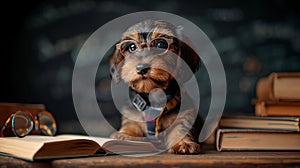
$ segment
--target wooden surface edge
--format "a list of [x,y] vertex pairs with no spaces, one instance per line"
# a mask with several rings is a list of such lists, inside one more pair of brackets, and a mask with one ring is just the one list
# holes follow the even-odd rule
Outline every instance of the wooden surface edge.
[[61,159],[49,161],[28,162],[21,160],[8,157],[0,156],[0,167],[27,167],[31,168],[40,167],[159,167],[161,168],[166,167],[170,168],[171,167],[248,167],[265,166],[300,167],[300,151],[294,152],[270,152],[266,151],[250,152],[218,152],[214,150],[210,150],[205,152],[204,154],[196,155],[185,155],[165,154],[161,154],[152,156],[142,157],[132,157],[116,155],[110,156],[91,157],[70,159]]

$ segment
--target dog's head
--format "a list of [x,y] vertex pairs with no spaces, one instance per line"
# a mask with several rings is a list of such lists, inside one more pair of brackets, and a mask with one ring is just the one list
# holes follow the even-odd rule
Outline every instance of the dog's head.
[[130,27],[122,36],[120,41],[116,46],[114,53],[111,58],[111,73],[113,80],[117,82],[121,79],[133,89],[138,92],[148,93],[155,88],[160,88],[164,90],[169,86],[170,81],[176,77],[176,80],[180,79],[184,82],[190,79],[191,75],[186,75],[186,73],[181,70],[181,59],[185,61],[185,62],[193,73],[198,70],[200,62],[200,58],[192,48],[181,40],[179,40],[185,37],[182,34],[182,27],[177,27],[165,21],[157,20],[145,20]]

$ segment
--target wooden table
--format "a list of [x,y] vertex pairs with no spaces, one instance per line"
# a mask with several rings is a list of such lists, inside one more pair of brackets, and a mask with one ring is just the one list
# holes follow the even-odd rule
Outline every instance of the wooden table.
[[117,155],[94,157],[81,158],[65,159],[54,160],[50,161],[29,162],[8,157],[0,156],[0,168],[13,167],[41,168],[48,167],[118,167],[156,167],[161,168],[166,167],[170,168],[171,167],[227,167],[293,167],[300,167],[300,152],[269,152],[264,151],[258,152],[218,152],[213,149],[205,150],[205,153],[200,155],[185,155],[165,154],[161,154],[152,156],[144,157],[129,157]]

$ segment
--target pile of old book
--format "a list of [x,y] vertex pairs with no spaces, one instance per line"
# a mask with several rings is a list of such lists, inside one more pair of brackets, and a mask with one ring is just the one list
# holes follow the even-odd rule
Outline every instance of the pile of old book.
[[296,150],[300,150],[300,121],[299,123],[300,115],[300,73],[294,73],[271,73],[269,76],[259,79],[256,86],[256,98],[251,102],[255,107],[255,111],[253,115],[249,116],[247,115],[223,117],[220,122],[216,137],[216,145],[218,151],[235,150],[287,150],[291,151]]

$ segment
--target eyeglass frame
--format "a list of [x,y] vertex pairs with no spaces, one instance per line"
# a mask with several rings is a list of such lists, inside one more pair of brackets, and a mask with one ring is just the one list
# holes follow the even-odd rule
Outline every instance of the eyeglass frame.
[[152,40],[148,43],[149,42],[139,43],[137,41],[133,40],[124,40],[117,44],[116,45],[116,49],[119,50],[120,54],[125,57],[129,55],[124,54],[121,48],[121,46],[125,43],[131,42],[135,44],[138,48],[138,49],[142,49],[143,48],[142,46],[146,45],[148,49],[152,47],[150,46],[153,41],[158,40],[165,40],[167,42],[168,46],[162,53],[156,54],[157,55],[162,55],[166,54],[169,50],[171,45],[174,41],[173,37],[172,39],[163,37],[158,37],[160,38],[156,38]]
[[[17,111],[16,111],[9,116],[2,127],[2,128],[0,131],[0,137],[4,137],[4,135],[3,134],[6,128],[9,128],[8,125],[11,121],[11,128],[14,135],[20,138],[22,138],[28,135],[34,131],[39,132],[39,131],[43,132],[43,129],[39,126],[43,126],[40,124],[39,117],[40,119],[39,115],[43,113],[48,115],[47,116],[48,118],[49,116],[54,125],[55,130],[52,134],[51,136],[56,134],[57,129],[57,125],[55,119],[51,113],[45,110],[43,110],[39,112],[35,115],[33,116],[30,111],[26,110],[19,110]],[[16,115],[19,112],[24,112],[28,115],[31,120],[30,122],[34,123],[33,124],[31,128],[28,132],[28,133],[22,136],[17,133],[16,132],[15,128],[14,119]],[[44,130],[46,130],[45,128]],[[49,135],[48,133],[47,135]]]

